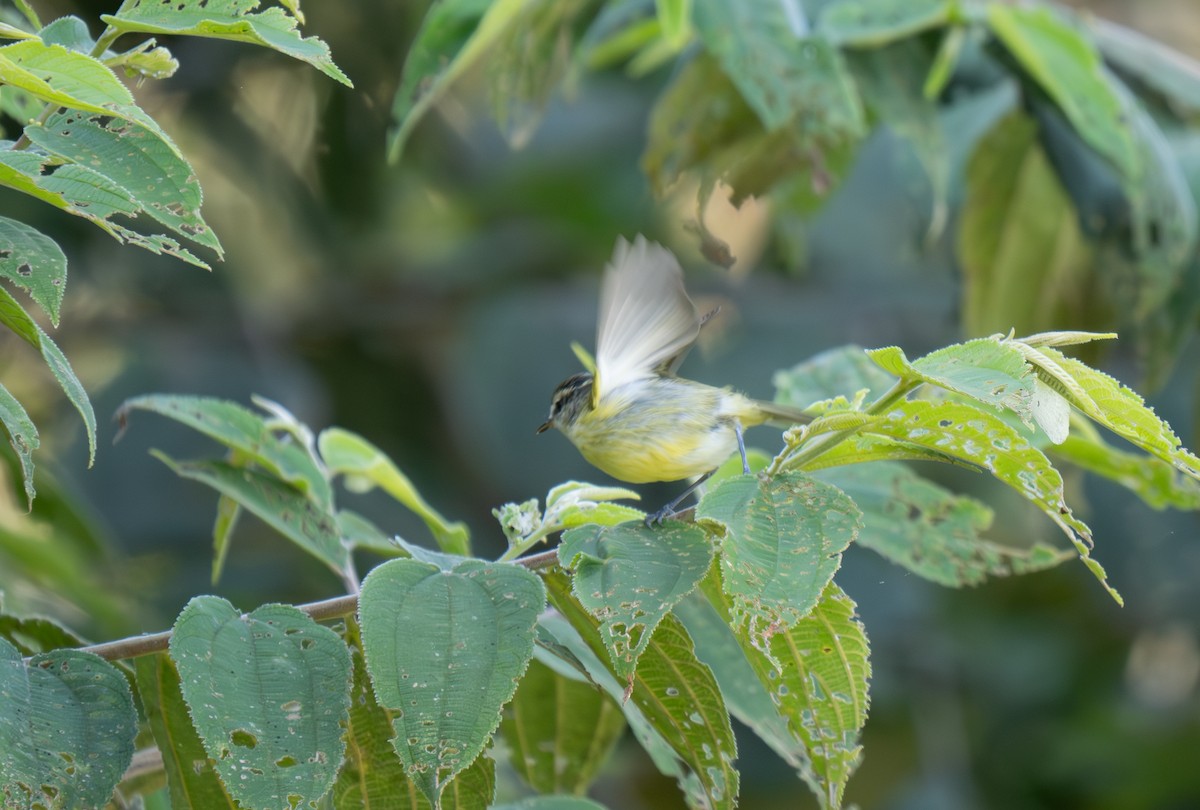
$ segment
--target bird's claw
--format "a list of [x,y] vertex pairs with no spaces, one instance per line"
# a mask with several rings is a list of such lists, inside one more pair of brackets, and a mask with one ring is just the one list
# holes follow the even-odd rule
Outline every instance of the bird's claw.
[[669,518],[676,514],[675,509],[669,504],[654,512],[646,515],[644,521],[646,528],[651,528],[656,525],[661,526]]

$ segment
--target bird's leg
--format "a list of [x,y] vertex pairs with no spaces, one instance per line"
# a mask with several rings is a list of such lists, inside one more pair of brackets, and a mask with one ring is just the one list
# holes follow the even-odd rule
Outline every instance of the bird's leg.
[[715,469],[701,476],[684,490],[681,494],[659,510],[646,516],[645,525],[649,527],[655,524],[661,525],[665,520],[675,514],[676,507],[702,484],[714,474]]
[[738,420],[734,418],[733,424],[743,468],[743,473],[749,475],[751,472],[748,462],[743,433],[743,428]]

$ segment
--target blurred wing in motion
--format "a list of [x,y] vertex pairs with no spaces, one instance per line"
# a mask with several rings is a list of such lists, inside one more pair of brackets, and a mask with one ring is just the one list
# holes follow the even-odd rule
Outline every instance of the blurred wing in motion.
[[682,270],[677,260],[669,251],[639,235],[632,244],[619,239],[603,280],[598,325],[595,400],[631,381],[674,372],[682,357],[697,339],[702,321],[684,288]]

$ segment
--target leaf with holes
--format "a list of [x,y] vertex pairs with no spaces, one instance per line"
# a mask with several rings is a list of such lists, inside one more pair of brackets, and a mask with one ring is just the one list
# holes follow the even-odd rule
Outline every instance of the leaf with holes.
[[176,621],[169,649],[181,677],[181,690],[196,729],[228,792],[242,805],[283,810],[301,805],[314,808],[333,784],[344,755],[343,727],[348,717],[351,662],[345,643],[331,630],[316,623],[302,611],[287,605],[264,605],[243,616],[226,599],[200,595],[187,604]]
[[770,633],[795,623],[812,609],[841,563],[841,554],[857,536],[861,526],[861,514],[852,500],[835,487],[798,473],[783,473],[766,482],[750,474],[727,480],[704,496],[697,508],[697,519],[717,522],[726,534],[719,557],[726,587],[734,602],[734,621],[764,645]]
[[249,43],[269,48],[309,64],[335,80],[349,87],[354,86],[332,60],[327,44],[316,37],[302,38],[297,30],[297,22],[303,22],[303,17],[288,3],[258,12],[252,11],[259,3],[242,0],[181,0],[164,4],[155,0],[125,0],[115,15],[101,15],[102,20],[117,31],[172,35],[208,37]]
[[210,759],[193,724],[181,691],[180,676],[174,664],[166,654],[138,657],[133,663],[144,713],[163,759],[163,766],[172,808],[204,808],[238,810],[217,773],[214,760]]
[[31,454],[40,446],[40,438],[35,425],[22,405],[6,388],[0,385],[0,422],[4,427],[9,437],[9,441],[15,453],[21,469],[22,481],[27,501],[30,507],[36,494],[33,481],[34,467]]
[[545,603],[545,590],[539,578],[521,567],[467,560],[448,573],[434,565],[410,559],[394,559],[375,568],[364,581],[358,605],[366,661],[379,705],[393,711],[394,745],[410,777],[435,804],[447,782],[470,765],[480,755],[499,722],[501,708],[511,697],[532,656],[534,624]]
[[58,326],[61,304],[65,290],[67,275],[67,260],[60,247],[54,241],[22,222],[0,216],[0,276],[26,291],[34,301],[46,312],[54,326]]
[[863,348],[855,345],[847,345],[822,352],[789,369],[777,371],[772,379],[776,390],[776,401],[797,407],[806,407],[816,402],[841,397],[851,399],[861,389],[876,397],[883,395],[897,380],[872,362]]
[[64,649],[35,655],[26,663],[17,649],[5,639],[0,639],[0,752],[0,803],[5,807],[98,807],[106,805],[132,758],[137,720],[128,683],[119,670],[94,654],[78,650]]
[[542,794],[561,793],[584,795],[626,728],[624,717],[617,703],[589,682],[568,678],[535,659],[522,679],[500,725],[500,734],[511,750],[510,763],[518,775],[537,792]]
[[573,570],[572,588],[580,603],[600,621],[600,632],[617,675],[625,680],[630,678],[659,621],[680,600],[693,590],[710,565],[713,551],[704,530],[674,521],[656,529],[634,522],[612,527],[584,526],[565,533],[558,550],[559,561],[566,568]]
[[915,400],[896,403],[884,416],[883,420],[868,426],[866,430],[919,446],[934,449],[948,456],[983,468],[1042,510],[1070,539],[1082,561],[1118,603],[1123,605],[1123,599],[1109,583],[1103,567],[1089,555],[1094,542],[1089,527],[1076,517],[1065,501],[1062,477],[1045,456],[1015,429],[996,416],[967,405],[949,402],[934,403]]

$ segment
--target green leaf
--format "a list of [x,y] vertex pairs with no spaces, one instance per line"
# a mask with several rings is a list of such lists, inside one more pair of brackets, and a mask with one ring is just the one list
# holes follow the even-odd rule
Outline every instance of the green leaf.
[[1153,508],[1160,509],[1170,507],[1188,511],[1200,509],[1200,481],[1181,473],[1175,466],[1156,457],[1132,453],[1115,447],[1103,441],[1095,430],[1077,423],[1072,433],[1065,441],[1052,449],[1054,456],[1065,460],[1084,470],[1111,480],[1128,489]]
[[158,451],[152,451],[153,455],[180,476],[201,482],[240,504],[305,551],[322,561],[340,575],[348,561],[348,550],[341,542],[335,517],[294,488],[270,475],[240,466],[215,460],[177,461]]
[[723,0],[695,0],[695,24],[706,49],[717,57],[725,71],[768,131],[787,125],[818,133],[829,141],[861,137],[865,126],[862,107],[838,50],[821,36],[807,36],[798,20],[790,18],[787,6],[775,0],[749,0],[739,3],[730,3]]
[[734,622],[765,645],[770,634],[795,623],[810,611],[841,564],[841,555],[861,529],[861,514],[851,499],[834,487],[798,473],[783,473],[766,482],[747,474],[727,480],[703,496],[697,509],[697,518],[720,523],[726,534],[721,546],[720,562],[726,589],[734,601]]
[[227,790],[239,803],[253,807],[314,806],[333,784],[346,747],[341,735],[348,717],[351,662],[347,648],[338,635],[292,605],[264,605],[243,616],[226,600],[211,595],[192,598],[176,620],[170,643],[170,654],[179,671],[181,690],[196,729]]
[[[0,322],[12,330],[23,339],[39,350],[44,360],[70,402],[75,407],[84,423],[89,447],[89,466],[94,463],[96,447],[96,424],[94,412],[86,392],[64,354],[42,329],[4,288],[0,286]],[[10,405],[5,410],[6,414],[12,414]],[[15,443],[17,437],[10,436]],[[22,429],[18,421],[18,430]]]
[[519,801],[494,805],[490,810],[606,810],[603,806],[590,799],[573,796],[536,796],[525,798]]
[[916,400],[900,402],[891,407],[881,422],[874,423],[865,430],[928,448],[983,468],[1035,505],[1055,523],[1071,541],[1083,562],[1119,604],[1123,604],[1122,598],[1108,582],[1103,567],[1089,555],[1093,544],[1091,530],[1075,516],[1064,500],[1062,477],[1045,456],[1016,430],[997,417],[968,405],[950,402],[934,403]]
[[[593,669],[599,662],[594,661],[588,672],[615,697],[620,697],[632,729],[661,771],[677,779],[690,808],[735,808],[739,777],[733,764],[736,757],[736,743],[721,693],[710,669],[696,657],[692,642],[679,620],[669,613],[661,622],[641,658],[632,683],[626,686],[624,695],[613,691],[620,688]],[[594,655],[605,655],[596,622],[571,594],[565,575],[548,574],[545,579],[553,606],[568,620]],[[587,651],[572,644],[572,650],[581,660],[588,661]],[[570,644],[570,640],[556,632],[562,642]],[[674,756],[663,751],[664,741]],[[611,672],[609,665],[602,665],[606,673]]]
[[624,716],[614,701],[593,685],[563,676],[535,659],[523,677],[500,725],[500,733],[511,752],[510,762],[517,774],[539,794],[561,793],[584,795],[627,727]]
[[1036,376],[1018,348],[994,338],[981,338],[940,349],[910,363],[899,346],[867,351],[867,355],[886,371],[907,380],[916,380],[958,393],[998,409],[1012,411],[1027,425],[1032,425],[1032,402],[1034,398]]
[[824,351],[789,369],[776,372],[773,378],[777,402],[803,408],[820,401],[829,400],[839,396],[851,398],[859,391],[866,391],[876,397],[884,393],[895,384],[896,379],[879,368],[862,347],[853,344]]
[[69,15],[57,19],[43,27],[40,32],[41,41],[48,45],[60,45],[68,49],[88,54],[96,44],[89,31],[85,22],[77,16]]
[[60,309],[66,284],[67,262],[65,255],[57,243],[23,222],[0,216],[0,276],[26,291],[30,296],[49,316],[52,324],[57,327],[59,323]]
[[252,11],[259,3],[245,0],[180,0],[167,4],[150,0],[125,0],[115,15],[101,15],[101,19],[108,25],[124,33],[135,32],[205,37],[239,41],[269,48],[309,64],[331,78],[349,87],[354,85],[332,60],[328,46],[317,37],[301,38],[296,25],[303,20],[294,6],[286,3],[281,7],[271,7],[259,12]]
[[836,45],[855,47],[876,47],[900,40],[908,40],[929,29],[943,26],[957,14],[958,0],[835,0],[821,8],[816,30]]
[[1155,414],[1139,395],[1113,378],[1049,347],[1043,347],[1028,357],[1040,370],[1039,376],[1087,416],[1137,447],[1166,462],[1190,477],[1200,480],[1200,458],[1184,447],[1169,425]]
[[1023,69],[1056,103],[1082,138],[1118,170],[1126,182],[1135,183],[1141,175],[1142,168],[1128,121],[1124,115],[1120,101],[1104,72],[1102,60],[1095,47],[1080,31],[1066,22],[1048,6],[1020,7],[997,3],[989,3],[986,12],[987,21],[992,31]]
[[403,552],[398,543],[363,516],[350,510],[339,510],[336,517],[339,531],[343,543],[354,549],[363,549],[386,556],[402,556]]
[[1029,573],[1054,566],[1075,555],[1040,543],[1024,548],[1007,547],[984,539],[981,535],[992,525],[993,513],[986,505],[971,498],[954,494],[898,463],[880,463],[822,471],[817,477],[836,486],[850,496],[863,513],[863,526],[856,541],[926,579],[950,587],[979,584],[988,577]]
[[957,68],[967,37],[968,30],[965,26],[957,25],[948,29],[942,39],[935,57],[922,88],[922,94],[931,101],[940,97],[947,87]]
[[9,441],[21,466],[22,480],[28,506],[32,509],[32,503],[36,494],[33,479],[34,467],[31,454],[40,446],[40,439],[36,427],[21,404],[4,386],[0,385],[0,420],[9,436]]
[[393,742],[409,776],[435,804],[447,782],[470,765],[481,753],[500,720],[500,709],[511,697],[533,653],[533,628],[545,602],[545,591],[538,577],[517,566],[466,561],[449,573],[417,560],[397,559],[376,567],[363,582],[359,610],[366,660],[378,702],[395,713]]
[[[760,682],[767,688],[793,736],[807,751],[808,763],[800,771],[824,808],[841,808],[843,791],[861,756],[859,740],[869,707],[869,682],[871,674],[868,643],[863,626],[855,617],[856,604],[833,582],[829,582],[812,612],[793,626],[772,634],[766,655],[755,649],[756,642],[741,637],[743,649]],[[709,583],[706,589],[714,605],[728,618],[729,605],[723,601],[719,584]]]
[[96,807],[105,805],[132,758],[137,720],[128,683],[119,670],[94,654],[78,650],[64,649],[36,655],[26,664],[17,648],[0,638],[0,692],[5,704],[0,720],[0,803],[7,807]]
[[441,549],[445,552],[465,556],[469,553],[468,529],[460,522],[450,523],[422,498],[411,482],[382,451],[357,434],[336,427],[323,430],[318,438],[319,451],[331,475],[341,474],[346,477],[345,485],[353,491],[364,492],[378,486],[413,512],[425,522]]
[[572,589],[579,602],[600,621],[600,633],[618,677],[629,680],[657,625],[672,607],[694,589],[709,567],[713,552],[705,532],[698,527],[673,521],[661,527],[651,529],[640,522],[626,523],[615,527],[585,526],[564,533],[558,551],[559,564],[574,571]]
[[392,107],[392,129],[389,134],[388,155],[390,163],[398,161],[405,143],[418,122],[445,93],[450,85],[459,78],[499,41],[518,19],[525,4],[523,0],[440,0],[427,13],[406,58],[400,82]]
[[969,333],[1009,332],[1026,333],[1052,327],[1058,323],[1083,320],[1094,253],[1079,230],[1078,215],[1037,139],[1037,128],[1032,120],[1017,112],[1002,121],[980,140],[967,166],[966,195],[959,231],[958,256],[964,271],[964,330]]
[[219,256],[224,255],[220,243],[200,214],[202,192],[192,167],[173,147],[144,127],[108,117],[71,111],[56,113],[41,124],[31,124],[25,128],[25,136],[51,154],[95,170],[129,193],[129,200],[171,231],[214,250]]
[[225,808],[236,810],[237,806],[227,792],[193,725],[181,691],[180,676],[173,663],[166,654],[135,658],[133,663],[143,710],[161,754],[172,808],[179,810],[199,810],[203,808]]
[[36,616],[21,617],[0,613],[0,636],[14,645],[23,656],[31,656],[37,653],[48,652],[61,648],[85,646],[87,642],[73,631],[51,618]]
[[323,471],[310,450],[290,436],[279,436],[262,416],[236,403],[215,398],[172,395],[148,395],[127,399],[118,410],[117,417],[124,429],[131,411],[138,409],[160,414],[189,427],[245,455],[285,482],[292,485],[320,506],[328,510],[332,505],[331,489]]
[[1200,113],[1200,72],[1195,61],[1182,53],[1169,47],[1165,43],[1101,17],[1088,15],[1084,20],[1092,37],[1107,62],[1123,75],[1133,80],[1142,88],[1155,94],[1172,113],[1181,118],[1193,118]]
[[237,500],[226,495],[221,495],[218,499],[213,529],[213,558],[211,576],[211,581],[214,585],[219,582],[231,543],[233,534],[241,513],[241,507]]

